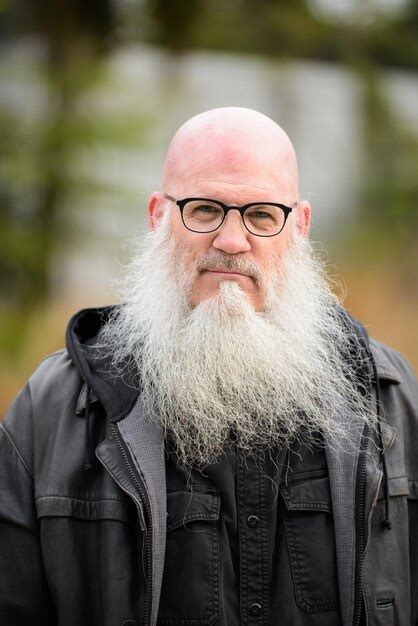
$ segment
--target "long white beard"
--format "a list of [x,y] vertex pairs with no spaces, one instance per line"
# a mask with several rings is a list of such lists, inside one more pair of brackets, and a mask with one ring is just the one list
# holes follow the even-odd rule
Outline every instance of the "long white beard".
[[[196,466],[201,468],[219,458],[232,434],[239,451],[245,455],[289,445],[297,439],[311,446],[324,437],[330,446],[350,442],[350,431],[366,419],[372,422],[369,401],[359,390],[355,371],[360,364],[360,355],[352,353],[351,333],[338,312],[337,302],[328,285],[322,262],[316,259],[308,242],[295,234],[290,248],[284,257],[275,259],[274,266],[267,277],[253,265],[253,270],[265,295],[265,311],[257,313],[237,283],[228,280],[222,283],[216,296],[191,309],[187,301],[193,282],[201,265],[225,263],[234,266],[237,260],[220,252],[205,259],[192,259],[182,250],[174,247],[167,218],[158,229],[146,235],[129,266],[119,290],[124,302],[101,332],[99,344],[112,352],[114,375],[123,376],[126,357],[133,358],[140,375],[140,383],[145,401],[165,432],[173,441],[181,463],[186,467]],[[332,418],[340,407],[351,407],[351,418],[342,426]],[[238,259],[241,269],[247,263]]]

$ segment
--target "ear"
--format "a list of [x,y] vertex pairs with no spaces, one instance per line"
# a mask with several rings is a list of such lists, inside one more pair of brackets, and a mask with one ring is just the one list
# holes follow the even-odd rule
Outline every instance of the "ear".
[[297,224],[299,233],[304,237],[308,237],[311,221],[311,206],[309,202],[305,200],[300,200],[302,201],[298,201],[297,208]]
[[155,190],[151,195],[148,202],[147,211],[148,224],[151,230],[155,230],[157,228],[164,213],[164,205],[165,201],[164,197],[162,193]]

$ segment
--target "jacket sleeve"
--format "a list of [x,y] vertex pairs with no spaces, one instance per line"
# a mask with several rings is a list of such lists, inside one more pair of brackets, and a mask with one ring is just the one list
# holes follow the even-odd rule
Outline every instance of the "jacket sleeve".
[[5,626],[20,626],[51,625],[56,623],[51,605],[43,567],[34,498],[34,488],[30,454],[32,424],[30,391],[27,384],[17,397],[3,423],[0,423],[0,625]]

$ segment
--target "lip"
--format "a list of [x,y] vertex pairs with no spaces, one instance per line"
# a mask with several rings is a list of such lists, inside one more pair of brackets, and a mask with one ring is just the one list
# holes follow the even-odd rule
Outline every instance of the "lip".
[[216,268],[211,270],[205,270],[211,273],[223,274],[232,275],[243,276],[247,276],[247,275],[234,270],[228,270],[220,268]]
[[219,276],[219,277],[223,276],[226,278],[228,275],[232,278],[237,278],[241,277],[246,278],[250,278],[252,277],[247,275],[249,274],[243,274],[242,272],[238,272],[235,270],[226,270],[222,268],[216,268],[212,270],[204,270],[204,272],[208,272],[208,274],[214,274]]

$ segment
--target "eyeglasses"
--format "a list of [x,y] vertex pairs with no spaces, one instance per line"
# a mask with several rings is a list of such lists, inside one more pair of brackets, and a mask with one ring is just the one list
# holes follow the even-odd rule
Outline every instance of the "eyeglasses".
[[245,227],[251,234],[263,237],[269,237],[277,235],[283,230],[292,208],[279,203],[265,202],[255,202],[239,206],[229,206],[219,201],[206,198],[188,198],[177,200],[168,194],[164,194],[165,198],[176,203],[180,210],[183,223],[188,230],[198,233],[209,233],[215,231],[223,224],[229,211],[238,210],[242,218]]

